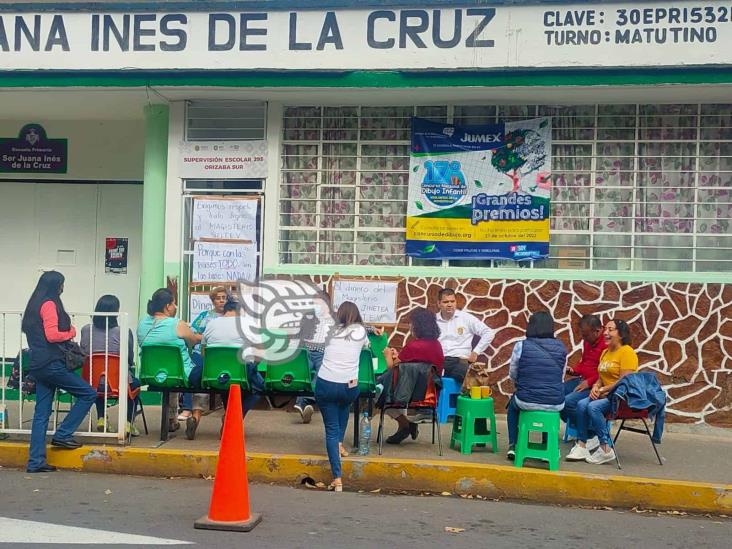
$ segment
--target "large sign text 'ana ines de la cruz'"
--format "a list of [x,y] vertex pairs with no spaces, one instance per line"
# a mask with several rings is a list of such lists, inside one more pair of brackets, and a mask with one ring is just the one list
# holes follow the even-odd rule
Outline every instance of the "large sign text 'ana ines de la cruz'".
[[387,10],[327,10],[226,12],[130,12],[16,13],[0,12],[0,70],[27,69],[81,70],[170,69],[322,69],[461,69],[577,67],[715,65],[732,64],[732,2],[711,0],[703,2],[631,2],[612,4],[540,5]]

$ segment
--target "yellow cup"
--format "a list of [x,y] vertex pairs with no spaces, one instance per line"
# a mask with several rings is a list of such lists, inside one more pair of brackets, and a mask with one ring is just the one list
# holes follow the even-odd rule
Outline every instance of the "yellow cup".
[[470,388],[470,398],[473,399],[481,399],[481,388],[482,387],[476,386]]
[[481,398],[487,398],[491,397],[492,393],[492,391],[491,387],[487,386],[482,386],[480,387],[481,391]]

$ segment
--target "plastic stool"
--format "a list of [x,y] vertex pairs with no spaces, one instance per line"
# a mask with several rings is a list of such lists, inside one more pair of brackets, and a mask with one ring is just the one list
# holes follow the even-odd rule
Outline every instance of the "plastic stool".
[[442,424],[448,422],[448,418],[455,415],[457,399],[461,392],[461,386],[453,378],[447,377],[442,377],[442,389],[439,396],[437,407],[438,423]]
[[453,427],[450,444],[450,448],[454,449],[456,442],[460,444],[460,454],[471,454],[473,445],[490,443],[493,453],[498,453],[495,411],[493,398],[473,399],[460,395],[457,399],[456,413],[453,422]]
[[[518,438],[515,450],[515,467],[522,467],[526,458],[542,459],[548,462],[550,471],[554,471],[559,469],[560,454],[559,445],[560,417],[559,412],[549,411],[530,411],[520,410]],[[540,443],[529,442],[529,433],[532,431],[546,434],[546,442]]]

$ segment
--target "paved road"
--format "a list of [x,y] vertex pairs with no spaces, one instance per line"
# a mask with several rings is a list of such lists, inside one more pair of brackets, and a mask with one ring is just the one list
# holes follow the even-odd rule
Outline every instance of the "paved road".
[[[562,508],[443,497],[421,497],[347,493],[337,494],[311,490],[258,485],[251,487],[252,509],[264,513],[264,521],[250,534],[193,530],[193,521],[207,510],[212,483],[202,479],[157,479],[62,472],[41,476],[0,468],[0,547],[52,547],[66,541],[65,547],[91,547],[78,543],[92,541],[110,546],[199,544],[214,548],[245,547],[272,548],[296,548],[445,547],[457,548],[498,547],[616,548],[728,547],[732,531],[731,520],[650,515],[627,512]],[[446,533],[445,526],[465,529],[459,533]],[[126,537],[130,534],[157,538]],[[25,539],[35,543],[20,543]]]

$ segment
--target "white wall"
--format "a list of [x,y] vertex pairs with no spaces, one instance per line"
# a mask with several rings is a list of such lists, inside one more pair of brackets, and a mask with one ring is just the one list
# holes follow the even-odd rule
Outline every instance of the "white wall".
[[143,177],[144,139],[144,122],[142,117],[138,120],[46,120],[42,119],[22,120],[0,120],[0,137],[17,137],[21,128],[27,123],[40,123],[44,128],[49,138],[68,138],[68,174],[0,174],[0,178],[33,179],[133,180],[141,181]]

